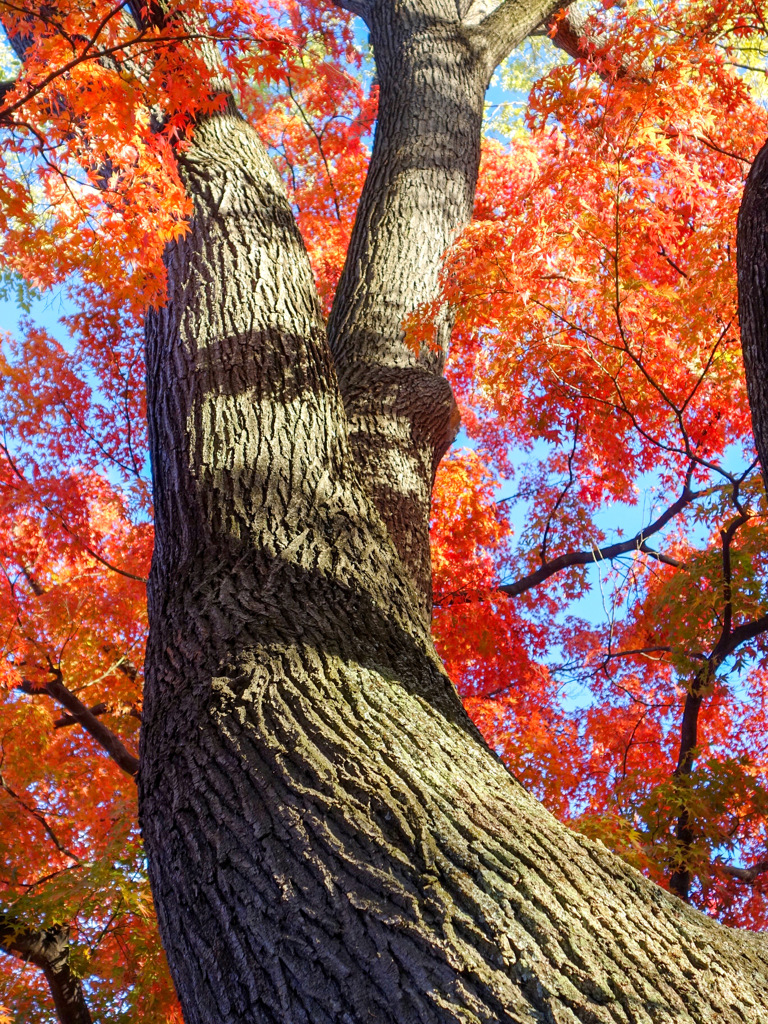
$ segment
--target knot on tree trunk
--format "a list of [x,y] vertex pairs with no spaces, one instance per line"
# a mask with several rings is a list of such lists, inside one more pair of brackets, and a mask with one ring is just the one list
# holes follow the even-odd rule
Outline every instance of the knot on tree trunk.
[[431,565],[429,549],[430,496],[437,466],[455,438],[460,422],[460,415],[448,380],[419,366],[392,367],[358,364],[341,384],[349,423],[349,439],[359,473],[381,515],[398,552],[422,598],[425,616],[431,616]]

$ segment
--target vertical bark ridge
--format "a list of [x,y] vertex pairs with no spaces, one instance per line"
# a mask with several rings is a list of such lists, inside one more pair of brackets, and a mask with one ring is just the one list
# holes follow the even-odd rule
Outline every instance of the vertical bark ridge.
[[328,335],[350,424],[350,441],[360,472],[422,597],[425,618],[431,614],[431,574],[428,533],[431,488],[437,464],[455,436],[460,418],[449,385],[442,376],[452,319],[447,309],[439,317],[434,344],[417,353],[404,342],[403,323],[420,305],[437,297],[441,256],[470,218],[479,166],[480,130],[488,76],[475,35],[460,22],[455,5],[443,0],[429,2],[373,3],[368,20],[381,88],[379,112],[371,161],[343,272],[328,325]]
[[[141,813],[160,918],[180,897],[177,887],[164,885],[162,865],[172,854],[164,840],[164,804],[174,792],[165,785],[167,767],[193,742],[221,665],[231,665],[231,651],[264,635],[277,635],[284,645],[317,634],[319,649],[334,650],[353,641],[360,653],[379,648],[386,660],[396,660],[398,646],[432,665],[428,697],[457,721],[462,715],[459,699],[440,670],[409,578],[368,495],[359,487],[346,442],[346,422],[321,322],[309,265],[282,187],[255,133],[230,109],[201,123],[179,163],[196,210],[189,234],[168,251],[169,304],[149,317],[147,328],[148,401],[156,517],[156,540],[148,591],[150,622],[140,784]],[[165,929],[164,936],[175,975],[184,970],[173,929]],[[198,973],[184,1003],[197,999]]]
[[747,387],[752,416],[753,430],[765,485],[768,489],[768,142],[761,149],[752,165],[746,184],[738,218],[737,241],[737,257],[740,329]]
[[327,347],[308,260],[280,181],[254,131],[233,109],[206,120],[196,132],[193,146],[179,159],[185,182],[196,203],[191,232],[168,252],[168,305],[150,315],[147,328],[148,384],[156,530],[150,597],[151,609],[165,599],[161,588],[208,560],[208,578],[226,589],[229,577],[223,566],[234,555],[250,563],[254,578],[266,572],[260,606],[263,610],[275,593],[282,565],[298,564],[357,587],[429,643],[426,632],[413,617],[413,592],[376,512],[359,488],[348,452],[346,421]]

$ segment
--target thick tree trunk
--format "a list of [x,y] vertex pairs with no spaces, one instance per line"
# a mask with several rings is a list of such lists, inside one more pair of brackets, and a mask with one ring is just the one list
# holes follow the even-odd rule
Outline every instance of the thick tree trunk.
[[756,157],[747,180],[738,219],[737,252],[740,327],[746,379],[756,445],[764,480],[768,489],[768,143],[766,143]]
[[[142,826],[161,931],[188,1024],[425,1024],[521,1022],[768,1022],[768,952],[761,937],[724,930],[655,887],[608,852],[560,825],[515,782],[470,724],[430,642],[422,566],[392,513],[408,487],[389,499],[364,447],[416,460],[419,409],[397,405],[405,373],[435,373],[439,368],[405,356],[396,318],[422,295],[410,285],[411,234],[401,227],[395,289],[371,297],[363,284],[370,260],[372,289],[388,287],[385,234],[427,198],[427,220],[413,219],[418,231],[437,218],[437,190],[457,186],[440,236],[447,242],[470,207],[477,147],[447,168],[408,169],[407,137],[377,165],[385,193],[417,181],[415,207],[380,199],[371,185],[361,215],[373,228],[358,228],[343,286],[352,314],[338,306],[331,332],[343,382],[338,388],[306,257],[281,186],[256,135],[231,108],[201,123],[180,167],[196,209],[191,232],[168,253],[169,301],[147,324],[147,376],[157,536],[149,589],[150,624],[139,782]],[[380,415],[412,434],[385,435],[363,393],[360,373],[382,392]],[[437,26],[438,51],[455,70],[465,38]],[[428,68],[426,26],[420,23],[413,39],[414,67]],[[441,240],[420,272],[433,289]],[[466,116],[478,131],[478,96]]]

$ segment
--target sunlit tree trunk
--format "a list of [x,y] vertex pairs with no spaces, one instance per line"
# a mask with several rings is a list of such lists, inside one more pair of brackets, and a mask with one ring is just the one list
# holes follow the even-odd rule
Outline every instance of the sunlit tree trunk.
[[191,232],[168,252],[169,301],[147,327],[147,377],[157,536],[149,589],[150,619],[140,777],[141,820],[163,940],[188,1024],[404,1024],[411,1023],[768,1021],[768,956],[762,937],[726,931],[651,884],[607,851],[560,825],[516,783],[472,726],[432,647],[429,631],[427,523],[432,472],[455,427],[440,347],[419,357],[403,346],[401,324],[414,305],[433,297],[441,253],[469,216],[475,187],[482,94],[495,61],[549,13],[552,5],[506,5],[486,20],[449,4],[383,3],[365,9],[381,70],[382,108],[371,171],[327,340],[307,259],[282,187],[257,136],[232,107],[200,123],[180,169],[196,207]]

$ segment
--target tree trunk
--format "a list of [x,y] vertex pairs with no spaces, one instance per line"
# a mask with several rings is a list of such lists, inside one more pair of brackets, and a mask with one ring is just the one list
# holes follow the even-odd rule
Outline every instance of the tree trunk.
[[768,489],[768,143],[766,143],[755,158],[746,184],[738,219],[737,254],[740,328],[746,380],[756,445],[764,481]]
[[431,615],[431,569],[429,551],[430,496],[437,464],[453,440],[460,420],[450,387],[442,375],[451,327],[450,312],[440,312],[433,342],[417,352],[404,342],[403,322],[420,305],[436,298],[441,256],[470,218],[477,180],[484,98],[490,74],[478,37],[458,19],[448,0],[408,0],[400,5],[379,4],[369,20],[381,93],[375,141],[344,270],[329,321],[328,335],[349,420],[349,440],[359,471],[419,592],[426,620]]
[[[429,491],[426,486],[449,433],[450,405],[438,360],[416,359],[402,345],[400,320],[433,291],[441,252],[469,214],[476,172],[481,88],[503,29],[512,40],[550,12],[552,5],[511,6],[481,34],[455,11],[391,4],[402,20],[390,29],[376,21],[384,5],[367,13],[382,70],[382,87],[397,92],[400,66],[404,93],[383,98],[376,155],[330,330],[340,387],[320,317],[309,265],[280,182],[258,139],[232,107],[201,122],[180,167],[196,208],[191,233],[168,251],[169,301],[147,321],[147,381],[156,518],[139,787],[142,826],[160,927],[187,1024],[424,1024],[522,1022],[768,1022],[768,955],[763,938],[724,930],[657,888],[605,850],[559,824],[516,783],[471,725],[430,641],[423,556]],[[413,399],[429,373],[423,402],[444,427],[429,432]],[[436,238],[420,250],[413,239],[439,221]],[[410,134],[423,131],[434,124],[434,148]],[[425,106],[407,99],[422,83]],[[394,468],[389,478],[376,467],[376,457]]]

